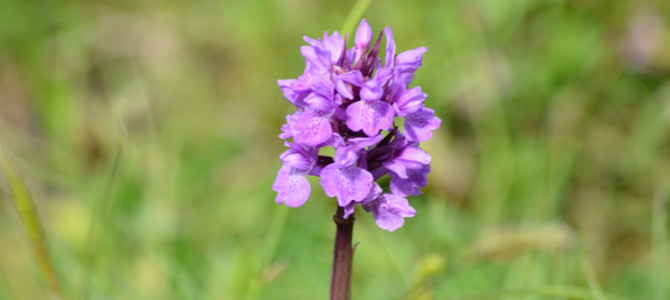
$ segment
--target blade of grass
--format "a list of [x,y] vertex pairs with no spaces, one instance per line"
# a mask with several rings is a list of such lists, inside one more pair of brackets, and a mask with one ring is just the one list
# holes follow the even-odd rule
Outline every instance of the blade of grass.
[[351,32],[356,24],[356,22],[360,20],[365,11],[372,1],[373,0],[358,0],[354,5],[347,16],[340,31],[343,35],[351,33]]
[[0,167],[5,174],[12,193],[12,201],[18,216],[25,229],[27,239],[32,248],[37,263],[53,299],[60,299],[60,293],[54,269],[48,252],[46,236],[44,232],[36,209],[30,194],[8,156],[0,147]]
[[268,228],[268,232],[264,240],[261,254],[254,270],[255,276],[250,279],[247,287],[245,299],[251,300],[253,299],[257,299],[263,288],[263,283],[258,281],[257,277],[262,271],[266,267],[270,264],[274,256],[278,246],[280,238],[287,221],[287,216],[289,211],[286,207],[277,205],[274,211]]
[[106,180],[100,196],[101,201],[96,202],[95,213],[91,215],[90,226],[87,239],[87,251],[84,259],[83,266],[81,285],[79,292],[79,299],[89,299],[92,273],[96,265],[96,260],[99,254],[99,233],[108,220],[108,216],[110,208],[113,203],[112,198],[113,186],[117,177],[121,156],[123,152],[123,147],[119,146],[113,159],[107,180]]
[[[505,112],[503,104],[502,88],[497,81],[493,80],[489,83],[492,89],[489,105],[486,112],[477,112],[473,111],[470,117],[475,140],[480,153],[480,168],[473,186],[472,196],[478,204],[484,223],[491,224],[496,224],[504,212],[505,204],[515,179],[517,170],[513,161],[517,154],[514,150],[514,144],[508,123],[508,117]],[[475,34],[472,41],[474,47],[486,55],[482,58],[485,62],[484,67],[487,74],[495,74],[496,70],[494,58],[494,48],[490,39],[487,19],[483,16],[483,11],[479,11],[476,19]]]
[[599,300],[605,300],[602,290],[598,282],[596,274],[594,269],[589,259],[584,257],[580,262],[583,271],[588,283],[589,287],[592,292],[593,298]]

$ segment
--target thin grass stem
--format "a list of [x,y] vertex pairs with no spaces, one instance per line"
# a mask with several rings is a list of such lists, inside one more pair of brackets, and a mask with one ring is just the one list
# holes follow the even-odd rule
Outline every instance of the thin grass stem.
[[342,35],[350,34],[356,24],[361,18],[368,7],[373,0],[358,0],[354,5],[347,16],[340,31]]
[[60,290],[57,281],[53,265],[50,259],[47,244],[47,238],[42,227],[39,216],[30,194],[7,154],[0,147],[0,166],[6,177],[13,196],[11,199],[16,210],[18,216],[25,229],[26,236],[33,251],[37,263],[53,299],[60,299]]

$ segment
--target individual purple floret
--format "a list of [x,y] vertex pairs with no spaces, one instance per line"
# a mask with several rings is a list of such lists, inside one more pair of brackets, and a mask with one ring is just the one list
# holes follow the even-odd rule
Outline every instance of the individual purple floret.
[[357,150],[352,147],[339,147],[335,156],[335,162],[328,165],[322,169],[320,174],[321,180],[321,184],[327,196],[332,197],[337,197],[338,205],[344,208],[352,202],[359,202],[365,199],[370,192],[373,179],[372,173],[363,168],[359,167],[360,155]]
[[393,194],[385,194],[371,202],[362,206],[367,211],[372,213],[377,225],[381,228],[389,231],[393,231],[400,227],[404,224],[404,218],[414,216],[416,212],[409,204],[407,199],[405,197]]
[[[379,228],[392,231],[402,226],[405,218],[413,217],[416,213],[405,197],[421,194],[420,189],[427,184],[426,176],[430,171],[431,156],[419,148],[419,143],[429,140],[441,123],[432,110],[424,105],[427,96],[420,87],[409,87],[415,72],[421,64],[426,48],[422,47],[396,54],[396,47],[391,29],[386,27],[373,43],[373,31],[364,19],[356,31],[354,47],[346,49],[346,40],[338,32],[315,39],[304,37],[308,45],[299,48],[306,61],[305,72],[296,79],[278,80],[278,84],[287,100],[297,108],[296,112],[287,116],[287,123],[282,126],[279,138],[293,141],[284,143],[290,148],[279,157],[283,164],[272,187],[278,194],[275,202],[293,207],[303,205],[312,191],[306,175],[318,176],[326,195],[337,198],[337,204],[344,209],[344,219],[352,214],[357,203],[372,214]],[[389,193],[385,193],[376,180],[387,174],[390,176]],[[335,150],[334,157],[319,155],[319,149],[332,146]],[[386,39],[383,64],[379,56],[379,48],[383,35]],[[402,131],[396,123],[399,118],[404,119]]]

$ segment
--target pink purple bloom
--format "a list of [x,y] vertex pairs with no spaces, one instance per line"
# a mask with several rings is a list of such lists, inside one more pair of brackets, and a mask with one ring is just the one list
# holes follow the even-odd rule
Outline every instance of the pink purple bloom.
[[[275,202],[293,207],[304,205],[312,191],[306,175],[317,176],[327,196],[337,198],[337,205],[344,208],[346,219],[358,204],[373,215],[379,228],[392,231],[404,225],[404,218],[413,217],[416,212],[409,204],[407,197],[420,194],[420,189],[427,184],[426,176],[430,171],[431,156],[419,147],[419,143],[429,140],[441,123],[432,110],[424,105],[427,96],[420,87],[409,87],[415,72],[421,64],[426,48],[422,47],[396,54],[396,47],[391,29],[387,27],[374,41],[372,29],[364,19],[357,30],[352,48],[346,49],[346,40],[338,32],[315,39],[304,37],[307,44],[299,49],[305,58],[305,72],[296,79],[277,80],[285,98],[298,109],[295,113],[288,115],[279,135],[290,148],[279,157],[283,164],[272,187],[278,194]],[[387,192],[375,181],[386,175],[391,178]],[[332,157],[318,155],[322,147],[333,147],[336,154]],[[380,58],[380,44],[383,36],[386,40],[386,46],[383,50],[384,62]],[[395,122],[399,118],[405,119],[401,130]]]
[[321,184],[327,196],[332,197],[337,197],[338,205],[344,208],[352,202],[359,202],[365,199],[370,192],[373,180],[372,174],[363,168],[359,167],[360,152],[352,147],[340,147],[335,155],[334,163],[329,164],[322,169],[320,174],[321,180]]
[[405,197],[393,194],[384,194],[378,198],[363,206],[365,210],[372,213],[377,225],[381,228],[390,231],[396,230],[404,224],[404,218],[415,216],[416,211],[409,205],[408,201]]

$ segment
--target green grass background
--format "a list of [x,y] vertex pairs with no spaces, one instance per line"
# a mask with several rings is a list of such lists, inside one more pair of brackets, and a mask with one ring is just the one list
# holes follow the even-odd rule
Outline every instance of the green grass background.
[[[522,0],[376,1],[333,1],[32,1],[0,0],[0,145],[30,193],[40,216],[37,222],[25,212],[6,168],[0,177],[0,299],[266,299],[325,299],[328,294],[334,226],[335,201],[326,197],[315,179],[312,194],[305,206],[294,209],[276,205],[271,188],[284,147],[277,137],[286,114],[295,110],[282,96],[275,80],[298,77],[305,65],[299,51],[303,34],[313,37],[356,24],[364,16],[376,32],[390,25],[400,51],[426,46],[428,50],[413,82],[430,95],[426,102],[444,122],[424,148],[433,156],[433,169],[423,195],[410,199],[418,214],[393,234],[377,228],[370,215],[359,211],[354,231],[355,248],[353,299],[669,299],[670,272],[667,219],[670,163],[670,4],[663,0],[623,1]],[[53,271],[43,267],[35,249],[44,242]],[[56,278],[57,288],[49,288],[49,271]],[[36,224],[42,227],[44,235],[35,242]]]

